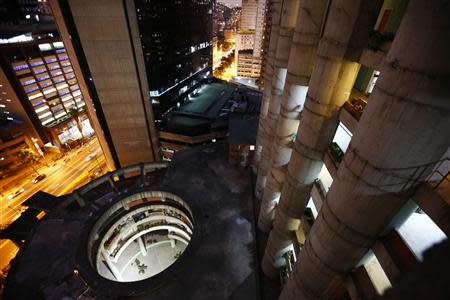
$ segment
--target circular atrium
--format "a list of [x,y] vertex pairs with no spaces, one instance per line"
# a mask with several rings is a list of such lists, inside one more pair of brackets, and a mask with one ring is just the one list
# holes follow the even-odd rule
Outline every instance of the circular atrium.
[[130,282],[143,280],[151,277],[165,270],[181,256],[190,242],[194,229],[192,212],[186,203],[179,197],[171,193],[160,191],[143,191],[135,194],[128,195],[107,209],[95,224],[89,236],[88,249],[88,256],[91,264],[101,276],[107,279],[120,282]]

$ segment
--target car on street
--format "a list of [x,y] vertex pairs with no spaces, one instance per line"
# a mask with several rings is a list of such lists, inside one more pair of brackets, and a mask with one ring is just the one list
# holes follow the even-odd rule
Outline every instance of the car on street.
[[37,176],[32,180],[32,183],[35,184],[44,179],[46,176],[45,174],[41,174]]
[[85,158],[85,161],[89,161],[96,156],[95,153],[93,153],[89,155]]
[[11,194],[6,197],[8,200],[12,200],[13,199],[24,192],[25,190],[26,189],[22,188],[18,190],[13,194]]

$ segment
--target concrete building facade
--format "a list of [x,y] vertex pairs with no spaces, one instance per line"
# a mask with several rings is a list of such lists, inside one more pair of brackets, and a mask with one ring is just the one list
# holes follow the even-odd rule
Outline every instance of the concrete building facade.
[[265,24],[266,10],[266,0],[249,0],[242,2],[241,14],[241,18],[236,38],[235,56],[237,65],[237,76],[255,78],[259,78],[261,74],[261,64],[262,60],[261,55],[262,43]]
[[83,62],[82,71],[97,114],[101,120],[103,130],[116,167],[125,166],[142,161],[159,161],[158,138],[153,119],[153,113],[148,90],[148,86],[133,1],[127,1],[123,3],[108,1],[100,3],[88,1],[52,1],[52,7],[58,7],[62,14],[54,16],[58,27],[66,27],[69,34],[65,37],[72,40],[78,60]]
[[[449,127],[450,114],[448,82],[449,68],[444,53],[449,51],[450,44],[438,37],[449,33],[444,24],[450,12],[443,2],[414,0],[394,4],[390,1],[340,1],[301,1],[293,45],[287,63],[287,78],[282,89],[281,107],[275,127],[269,125],[267,112],[262,108],[258,135],[263,154],[255,153],[259,170],[255,193],[261,200],[258,229],[270,233],[261,265],[264,273],[273,278],[283,277],[287,280],[279,299],[331,299],[347,293],[352,298],[380,294],[386,287],[393,286],[405,267],[406,256],[417,257],[407,238],[402,232],[404,224],[416,215],[415,211],[419,206],[438,230],[448,236],[447,222],[436,216],[437,209],[450,195],[441,191],[448,175],[450,140],[444,129]],[[278,105],[265,89],[267,107]],[[274,78],[274,67],[265,69],[265,78]],[[374,260],[379,264],[376,270],[367,262]],[[266,87],[273,91],[278,86],[266,83]],[[448,214],[448,205],[444,205],[441,213]],[[433,199],[425,205],[422,198]],[[274,61],[269,52],[268,62]],[[270,31],[279,30],[276,24]]]

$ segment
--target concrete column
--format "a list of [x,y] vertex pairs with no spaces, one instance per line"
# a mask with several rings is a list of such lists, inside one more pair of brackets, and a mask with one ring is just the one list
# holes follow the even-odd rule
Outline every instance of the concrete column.
[[145,242],[143,236],[142,236],[137,239],[141,254],[144,256],[146,256],[147,252],[147,250],[145,246]]
[[[267,129],[265,123],[268,111],[271,93],[271,86],[274,63],[280,25],[280,21],[282,4],[282,0],[272,0],[269,5],[270,17],[270,30],[269,47],[267,55],[267,60],[263,76],[264,80],[264,89],[260,111],[259,123],[254,156],[254,164],[257,168],[259,164],[262,148],[262,141],[267,134]],[[256,196],[259,197],[258,191],[255,191]]]
[[[277,262],[282,255],[294,236],[294,231],[298,229],[303,212],[310,197],[310,191],[314,182],[318,176],[323,165],[323,157],[325,152],[332,140],[338,123],[338,112],[349,96],[359,69],[359,63],[343,61],[347,45],[352,34],[354,25],[359,13],[359,2],[344,0],[332,3],[323,37],[320,41],[317,56],[301,118],[293,151],[287,169],[286,178],[282,188],[272,229],[270,233],[262,263],[262,268],[266,275],[274,278],[278,273],[278,267]],[[261,207],[258,223],[262,230],[270,230],[274,214],[277,198],[268,199]]]
[[[280,195],[285,176],[287,165],[291,157],[294,137],[298,129],[300,113],[302,111],[315,58],[322,23],[326,9],[327,0],[308,0],[300,2],[296,27],[289,56],[288,66],[286,80],[281,101],[279,119],[277,125],[272,131],[277,134],[272,139],[271,164],[263,194],[261,206],[264,207],[273,208]],[[261,228],[264,232],[270,230],[270,224],[259,223]],[[268,208],[263,208],[264,211]]]
[[268,114],[261,124],[266,133],[261,137],[260,142],[262,147],[257,179],[256,184],[256,191],[259,196],[265,185],[268,171],[270,166],[270,161],[271,145],[275,134],[276,124],[280,110],[280,100],[283,90],[287,72],[287,68],[291,45],[298,13],[299,0],[284,0],[283,3],[280,22],[280,27],[278,35],[274,61],[270,91],[269,97]]
[[[349,1],[333,2],[332,8],[342,6],[342,10],[337,9],[330,11],[323,38],[320,41],[306,99],[297,133],[297,137],[286,175],[280,198],[280,207],[284,207],[285,214],[292,216],[289,221],[291,229],[296,229],[304,207],[309,199],[309,191],[313,182],[317,177],[323,164],[322,159],[325,152],[332,139],[337,126],[339,109],[348,98],[359,70],[359,64],[350,62],[344,62],[343,58],[359,11],[359,2]],[[271,227],[275,208],[277,204],[276,198],[268,199],[261,207],[258,223],[260,229],[268,231]],[[294,209],[293,205],[298,208]]]
[[448,148],[450,141],[448,130],[450,126],[450,62],[447,57],[450,52],[450,42],[442,37],[449,36],[450,8],[445,0],[411,0],[389,52],[382,65],[380,78],[367,106],[330,190],[302,251],[292,274],[281,294],[280,299],[325,299],[333,297],[335,289],[339,287],[346,273],[352,269],[368,251],[380,233],[431,172]]
[[31,136],[27,133],[26,133],[23,135],[24,141],[26,144],[33,152],[36,156],[43,156],[42,151],[34,141],[33,141]]

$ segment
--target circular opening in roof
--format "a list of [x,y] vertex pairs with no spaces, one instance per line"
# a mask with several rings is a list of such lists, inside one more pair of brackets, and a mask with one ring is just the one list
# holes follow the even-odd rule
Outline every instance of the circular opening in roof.
[[186,203],[179,197],[171,193],[159,191],[145,191],[128,196],[113,204],[100,218],[94,226],[89,236],[88,253],[91,264],[101,276],[107,279],[120,282],[130,282],[143,280],[152,277],[166,269],[176,261],[187,248],[194,230],[192,212]]

